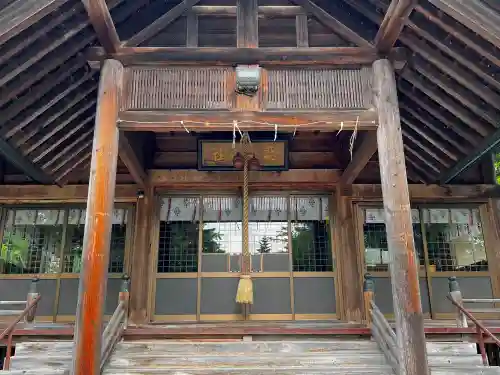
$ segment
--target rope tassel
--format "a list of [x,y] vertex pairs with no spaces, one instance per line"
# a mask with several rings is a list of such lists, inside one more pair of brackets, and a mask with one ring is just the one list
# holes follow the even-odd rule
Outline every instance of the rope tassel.
[[244,304],[248,305],[253,304],[253,285],[250,273],[250,260],[249,237],[249,204],[248,181],[249,169],[248,171],[249,157],[248,148],[249,142],[248,135],[246,132],[242,139],[244,155],[244,166],[243,171],[244,175],[243,182],[243,212],[242,235],[243,246],[242,247],[242,273],[239,281],[236,298],[236,302],[240,304]]

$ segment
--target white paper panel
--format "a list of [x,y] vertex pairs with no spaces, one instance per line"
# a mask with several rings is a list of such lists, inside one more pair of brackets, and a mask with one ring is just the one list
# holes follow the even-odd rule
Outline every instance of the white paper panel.
[[[13,225],[63,225],[65,221],[65,209],[45,209],[35,210],[25,209],[15,210],[8,210],[6,226],[8,227]],[[73,225],[84,225],[85,221],[86,209],[70,209],[68,216],[68,224]],[[127,210],[123,209],[115,209],[113,212],[113,224],[127,224]]]
[[449,209],[425,209],[424,211],[423,209],[424,218],[424,222],[427,223],[431,223],[438,224],[440,223],[445,224],[450,223],[450,213]]
[[203,200],[204,205],[203,210],[203,220],[206,222],[235,222],[242,221],[242,199],[238,197],[204,197]]
[[292,196],[290,201],[291,205],[290,209],[291,213],[292,220],[314,221],[315,220],[326,220],[329,216],[328,197],[312,196]]
[[369,208],[371,209],[365,209],[365,223],[373,224],[380,223],[385,223],[384,213],[384,209]]
[[466,209],[454,208],[450,210],[451,222],[451,223],[458,224],[472,224],[472,212],[470,209]]
[[[385,223],[385,216],[384,209],[382,208],[371,208],[365,210],[365,223],[373,223],[371,224],[380,223]],[[415,224],[420,222],[420,211],[417,209],[412,209],[411,211],[411,215],[412,223]]]
[[199,220],[199,198],[195,197],[168,197],[163,199],[162,199],[160,211],[160,220],[169,222],[172,221],[187,221],[191,222]]
[[288,204],[288,197],[250,197],[250,202],[249,221],[287,221],[288,212],[287,208]]

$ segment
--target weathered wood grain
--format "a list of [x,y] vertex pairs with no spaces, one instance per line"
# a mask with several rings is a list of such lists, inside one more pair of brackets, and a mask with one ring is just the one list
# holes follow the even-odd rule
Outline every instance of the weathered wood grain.
[[118,115],[118,107],[123,85],[123,67],[118,61],[108,60],[103,66],[99,91],[93,147],[88,200],[87,205],[85,229],[83,244],[82,267],[80,278],[75,335],[75,343],[74,360],[71,367],[73,375],[100,375],[101,345],[101,332],[102,328],[109,256],[111,221],[114,198],[119,139],[116,123]]
[[392,66],[388,60],[378,60],[373,64],[374,72],[374,80],[375,102],[378,110],[380,126],[377,131],[378,152],[385,214],[388,247],[391,259],[390,271],[396,323],[397,342],[399,354],[398,362],[399,366],[399,375],[429,375],[425,345],[424,323],[420,295],[416,255],[412,226],[409,191],[407,182],[402,133],[399,112],[396,83]]

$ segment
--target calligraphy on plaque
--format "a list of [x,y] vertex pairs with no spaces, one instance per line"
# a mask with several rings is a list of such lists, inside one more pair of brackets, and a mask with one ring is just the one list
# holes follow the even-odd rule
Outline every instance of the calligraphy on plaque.
[[[232,141],[199,140],[198,149],[198,170],[204,170],[221,171],[236,170],[233,165],[233,157],[238,152],[242,153],[242,146],[237,142],[234,148]],[[253,154],[259,161],[261,170],[266,171],[280,171],[288,169],[288,145],[286,140],[266,141],[254,140],[249,147],[249,152]]]

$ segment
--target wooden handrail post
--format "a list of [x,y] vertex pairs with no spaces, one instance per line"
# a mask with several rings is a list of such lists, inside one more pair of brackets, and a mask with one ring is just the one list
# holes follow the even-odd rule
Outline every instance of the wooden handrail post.
[[[26,307],[28,307],[33,301],[35,299],[39,296],[38,289],[37,284],[38,286],[39,279],[40,278],[36,277],[32,279],[27,297],[27,302]],[[35,304],[26,315],[25,318],[25,322],[27,323],[31,323],[34,321],[36,313],[37,305],[38,304]]]
[[103,318],[107,284],[108,268],[114,200],[118,154],[119,134],[117,126],[119,104],[122,92],[124,69],[121,63],[115,60],[106,60],[102,66],[98,95],[93,144],[83,244],[82,265],[79,286],[77,312],[74,339],[74,352],[71,370],[71,375],[100,375]]
[[125,311],[124,322],[125,327],[126,327],[128,323],[129,305],[129,301],[130,295],[129,291],[130,281],[130,277],[126,274],[125,273],[122,277],[122,281],[121,290],[119,293],[119,303],[123,303]]
[[[463,297],[456,277],[452,276],[448,278],[449,284],[449,290],[451,298],[458,304],[462,305],[463,301]],[[458,328],[464,328],[468,327],[468,325],[466,317],[458,307],[457,310],[456,322]]]
[[409,193],[405,161],[405,157],[394,70],[389,60],[381,59],[373,62],[374,90],[374,103],[378,113],[379,125],[377,129],[377,142],[388,248],[390,255],[390,270],[394,311],[397,335],[399,375],[426,375],[430,374],[427,360],[426,341],[420,291],[418,269],[418,260],[414,242]]
[[371,303],[374,298],[375,284],[372,275],[367,272],[364,276],[363,290],[364,298],[364,306],[366,323],[369,328],[372,322],[372,319],[370,311],[371,309]]

